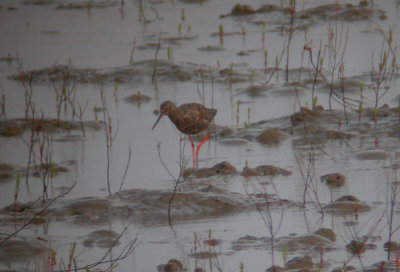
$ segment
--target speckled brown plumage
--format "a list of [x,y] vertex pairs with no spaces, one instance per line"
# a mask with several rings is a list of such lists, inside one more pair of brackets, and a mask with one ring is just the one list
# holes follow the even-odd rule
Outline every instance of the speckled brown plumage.
[[196,134],[203,131],[207,129],[210,123],[213,119],[217,112],[217,109],[211,109],[207,108],[200,104],[196,103],[187,103],[177,107],[173,102],[169,101],[164,101],[160,106],[161,114],[167,115],[173,123],[174,123],[178,130],[185,134]]
[[[201,146],[205,142],[209,139],[210,135],[208,128],[213,119],[217,112],[217,110],[204,107],[203,105],[196,103],[189,103],[183,104],[178,107],[171,101],[164,101],[160,106],[160,114],[158,118],[153,127],[154,128],[162,117],[167,115],[177,128],[181,132],[188,135],[192,145],[193,159],[193,164],[197,161],[198,153]],[[194,152],[194,144],[192,138],[189,136],[207,130],[207,136],[198,146],[196,150],[196,155]]]

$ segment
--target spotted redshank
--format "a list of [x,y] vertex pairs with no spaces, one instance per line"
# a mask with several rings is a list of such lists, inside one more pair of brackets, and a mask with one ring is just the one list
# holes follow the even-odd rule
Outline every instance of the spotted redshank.
[[[178,107],[173,102],[169,101],[164,101],[160,106],[160,114],[154,125],[152,129],[156,126],[159,121],[163,116],[167,115],[170,119],[175,125],[180,132],[187,134],[190,140],[192,148],[193,162],[193,167],[197,167],[198,154],[201,147],[210,137],[210,133],[208,129],[210,124],[217,112],[217,110],[204,107],[203,105],[196,103],[189,103],[183,104]],[[208,135],[203,140],[197,147],[195,153],[195,146],[193,141],[191,135],[199,133],[206,130]]]

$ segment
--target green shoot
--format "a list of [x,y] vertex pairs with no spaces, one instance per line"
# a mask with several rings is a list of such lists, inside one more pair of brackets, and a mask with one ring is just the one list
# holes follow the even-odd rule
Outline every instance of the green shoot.
[[220,24],[219,29],[220,44],[221,45],[223,45],[224,41],[223,42],[224,31],[223,26],[224,25]]
[[136,47],[136,38],[134,38],[133,43],[133,45],[130,55],[129,63],[132,64],[133,64],[134,60],[134,54]]
[[250,83],[252,87],[254,83],[255,73],[253,69],[251,70],[250,79]]
[[167,52],[168,60],[171,60],[172,58],[172,52],[171,47],[170,45],[167,49]]
[[267,23],[263,22],[262,27],[262,48],[265,48],[265,44],[266,30],[266,24]]
[[74,256],[76,249],[76,245],[77,245],[75,241],[72,245],[71,250],[70,248],[70,253],[69,258],[68,267],[67,271],[71,271],[72,267],[73,259],[74,261]]
[[178,32],[180,37],[182,34],[182,23],[179,23],[178,28]]
[[314,110],[316,107],[318,102],[318,98],[316,95],[312,100],[312,109]]

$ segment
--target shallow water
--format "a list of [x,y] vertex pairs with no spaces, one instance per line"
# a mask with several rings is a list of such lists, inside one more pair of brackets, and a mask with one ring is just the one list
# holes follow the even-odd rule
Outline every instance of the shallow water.
[[[62,0],[49,5],[24,5],[21,1],[3,1],[0,14],[0,58],[12,57],[18,60],[0,62],[0,91],[5,97],[6,118],[24,118],[25,90],[21,82],[8,79],[21,68],[25,71],[49,68],[57,64],[69,64],[80,69],[93,68],[114,70],[128,65],[135,40],[134,62],[154,59],[156,48],[139,49],[147,43],[157,43],[160,32],[162,38],[184,36],[196,38],[180,41],[176,44],[162,43],[171,50],[172,62],[185,67],[184,63],[206,64],[212,72],[213,77],[194,77],[188,81],[158,79],[156,84],[151,82],[151,73],[124,82],[76,83],[76,99],[83,108],[87,105],[82,119],[89,121],[103,120],[103,113],[93,109],[102,107],[101,90],[105,92],[106,104],[116,138],[111,149],[110,162],[111,192],[117,192],[128,160],[128,148],[132,148],[132,158],[123,189],[173,190],[174,182],[162,165],[156,145],[160,144],[161,156],[168,170],[176,177],[179,173],[180,134],[166,117],[151,131],[157,116],[154,112],[162,101],[168,99],[180,104],[187,102],[198,102],[219,109],[215,119],[215,125],[245,128],[245,122],[251,123],[288,116],[299,110],[301,106],[312,106],[310,84],[297,98],[294,91],[282,92],[285,82],[284,76],[273,77],[270,88],[259,96],[251,96],[244,92],[251,84],[260,85],[265,82],[264,67],[264,51],[268,50],[268,67],[274,67],[275,59],[282,52],[286,39],[276,29],[279,25],[269,22],[266,26],[265,47],[262,48],[262,25],[251,23],[260,18],[281,18],[281,14],[220,18],[220,14],[228,14],[236,3],[228,0],[192,4],[181,1],[168,1],[152,4],[148,1],[144,3],[144,16],[149,22],[145,24],[140,20],[139,1],[126,1],[124,5],[102,8],[60,10],[55,8]],[[323,217],[310,203],[307,207],[306,218],[301,208],[285,208],[283,222],[276,237],[310,234],[321,227],[333,228],[338,237],[333,249],[324,255],[327,271],[340,266],[349,258],[344,246],[356,236],[371,235],[381,237],[375,250],[367,250],[361,257],[364,267],[386,259],[382,246],[387,240],[386,216],[377,227],[372,227],[386,207],[387,181],[395,181],[396,177],[387,176],[387,167],[399,162],[399,137],[381,137],[378,146],[372,136],[359,137],[347,141],[330,140],[318,146],[315,164],[315,179],[327,173],[340,172],[346,176],[347,181],[344,187],[333,189],[333,199],[351,194],[373,207],[372,211],[358,215],[339,216],[327,214]],[[72,242],[77,242],[77,252],[88,250],[81,243],[89,233],[97,229],[109,229],[119,233],[125,226],[129,225],[120,245],[112,251],[117,255],[127,241],[137,237],[137,246],[133,254],[121,261],[115,270],[156,271],[157,265],[167,263],[170,258],[180,259],[189,270],[195,269],[194,259],[187,256],[193,251],[194,232],[205,240],[212,229],[212,237],[223,241],[219,258],[225,271],[238,270],[241,262],[247,271],[264,270],[271,266],[271,251],[264,249],[232,250],[232,242],[246,235],[261,237],[270,235],[259,214],[255,211],[174,224],[174,231],[166,224],[150,226],[131,221],[111,220],[108,224],[86,226],[53,221],[45,226],[32,226],[20,233],[23,238],[43,237],[60,258],[66,261]],[[275,145],[262,145],[253,139],[239,145],[225,144],[220,136],[216,141],[212,139],[202,147],[199,157],[199,167],[210,167],[222,161],[228,161],[240,171],[247,165],[253,167],[264,164],[270,164],[292,171],[292,176],[276,176],[266,187],[269,194],[278,192],[280,199],[303,202],[304,185],[296,156],[302,159],[301,171],[306,171],[311,146],[295,144],[295,138],[290,137]],[[54,197],[66,186],[76,183],[75,188],[64,198],[73,199],[90,196],[102,197],[108,195],[106,182],[107,152],[104,132],[87,129],[85,138],[79,130],[54,134],[51,160],[70,169],[54,178],[48,196]],[[398,25],[400,18],[397,1],[386,0],[374,4],[386,12],[387,20],[338,21],[339,29],[348,27],[349,34],[344,57],[344,75],[368,83],[368,77],[358,77],[371,71],[372,55],[376,64],[383,38],[377,30],[378,24],[385,32],[392,26],[394,44],[400,44]],[[305,32],[297,31],[290,47],[290,68],[311,67],[306,53],[302,56],[304,45],[312,40],[312,49],[317,51],[320,41],[327,43],[328,22],[320,19]],[[28,161],[29,131],[22,137],[0,137],[0,162],[25,167]],[[49,118],[56,118],[56,89],[60,91],[60,83],[32,82],[33,100],[37,114]],[[38,199],[42,192],[40,178],[29,177],[29,191],[23,176],[18,199],[21,203]],[[228,191],[243,193],[247,180],[241,176],[211,177],[211,182]],[[221,68],[230,68],[232,62],[234,71],[246,75],[246,82],[230,85],[218,74]],[[399,92],[397,74],[393,77],[390,90],[378,103],[398,107]],[[1,184],[1,208],[14,202],[15,178]],[[390,154],[387,160],[360,160],[354,156],[359,152],[374,149],[382,150]],[[246,31],[246,35],[225,36],[223,40],[224,51],[200,51],[199,47],[220,45],[218,30],[222,23],[225,33]],[[96,262],[105,250],[94,247],[82,256],[80,265]],[[332,194],[326,185],[316,182],[318,195],[322,204],[330,203]],[[125,102],[124,98],[139,92],[152,98],[150,102],[144,102],[139,105]],[[329,91],[317,87],[318,103],[328,109]],[[365,107],[373,106],[374,99],[372,90],[365,84],[363,92]],[[298,1],[297,10],[320,5],[326,1]],[[186,141],[184,152],[189,167],[191,163],[190,142]],[[164,48],[158,52],[158,60],[168,60],[168,50]],[[278,225],[281,209],[272,211],[274,226]],[[283,267],[283,252],[275,253],[275,263]],[[359,86],[355,86],[348,97],[360,99]],[[70,120],[71,108],[61,113],[62,119]],[[254,8],[261,6],[265,1],[246,1]],[[238,51],[259,50],[247,56],[238,56]],[[355,257],[349,264],[361,269],[360,261]],[[25,267],[25,262],[17,261],[10,265],[16,268]],[[312,255],[315,265],[319,262],[319,253],[314,251]],[[289,253],[288,259],[308,252]],[[15,226],[6,225],[3,230],[10,233]],[[66,136],[77,136],[77,141],[65,140]],[[343,109],[342,105],[334,102],[333,109]],[[345,225],[349,222],[357,222],[354,229]],[[33,258],[32,263],[40,264],[43,259]],[[399,240],[399,233],[395,233],[394,240]],[[7,10],[11,5],[18,10]],[[180,18],[184,8],[185,19]],[[209,270],[209,264],[203,264],[205,269]],[[396,227],[400,222],[395,215]],[[8,265],[1,262],[2,269]],[[348,1],[356,5],[359,1]],[[284,69],[285,61],[279,67]],[[278,6],[282,1],[274,1]]]

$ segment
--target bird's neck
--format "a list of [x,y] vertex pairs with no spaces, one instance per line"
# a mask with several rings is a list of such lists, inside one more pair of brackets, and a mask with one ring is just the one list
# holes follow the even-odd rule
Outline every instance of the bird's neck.
[[183,116],[184,113],[179,108],[175,107],[176,108],[171,108],[167,115],[168,115],[172,122],[175,123],[179,121]]

